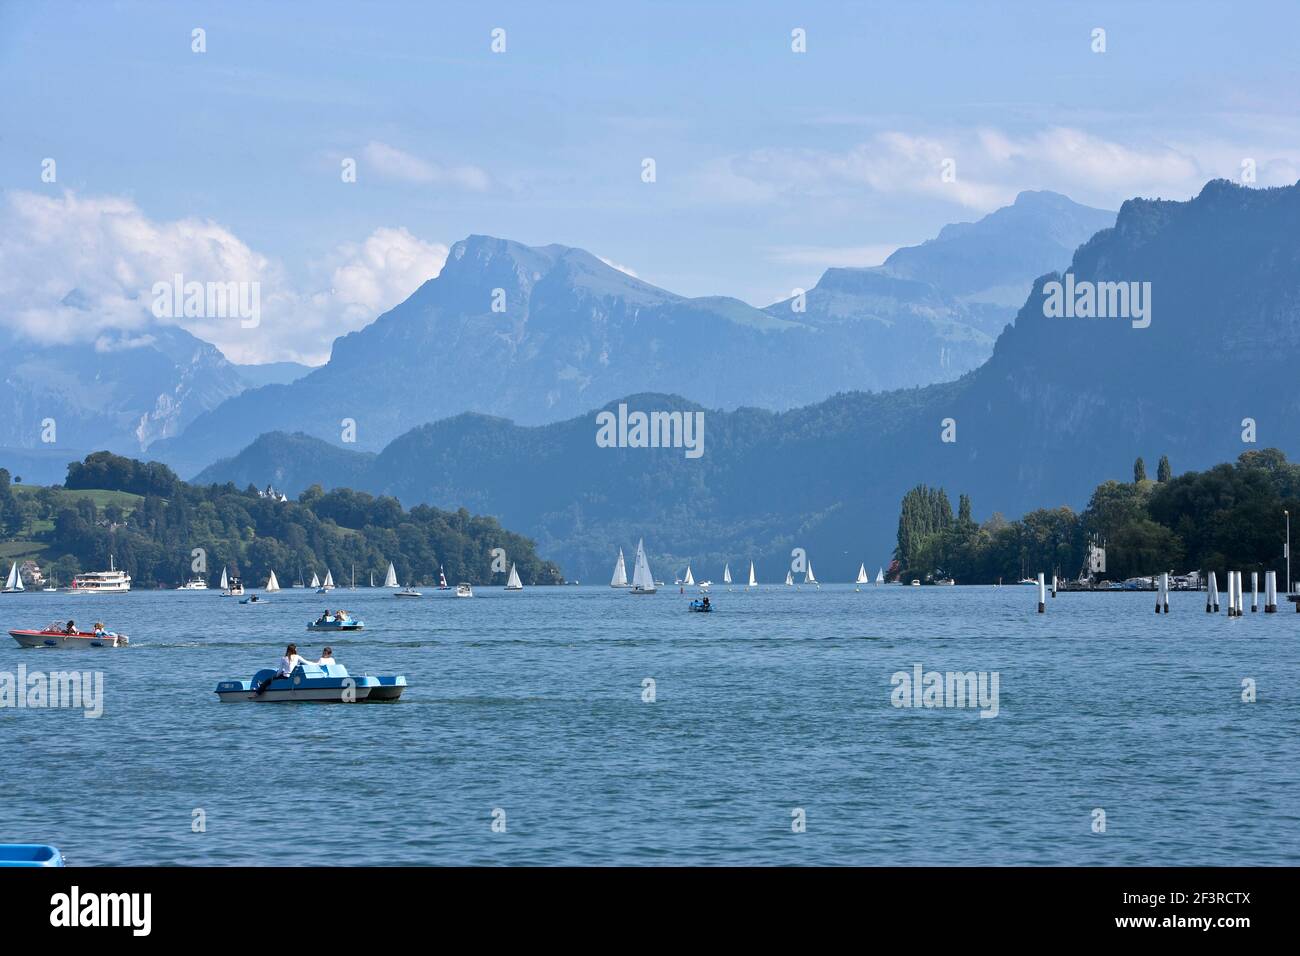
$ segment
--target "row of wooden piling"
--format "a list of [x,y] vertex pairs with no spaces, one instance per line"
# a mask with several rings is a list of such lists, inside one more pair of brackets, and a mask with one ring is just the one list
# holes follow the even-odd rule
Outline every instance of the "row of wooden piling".
[[[1242,616],[1244,611],[1243,572],[1229,571],[1228,576],[1228,613],[1229,617]],[[1264,613],[1277,613],[1277,584],[1275,571],[1266,571],[1264,579]],[[1169,613],[1169,573],[1163,573],[1159,576],[1155,609],[1156,614]],[[1206,613],[1216,613],[1220,611],[1218,584],[1216,574],[1212,570],[1208,575],[1206,595]],[[1037,575],[1038,593],[1038,613],[1045,613],[1047,589],[1045,572]],[[1258,612],[1260,592],[1258,572],[1251,572],[1252,590],[1251,613]],[[1051,594],[1054,599],[1058,589],[1057,576],[1052,575]],[[1296,611],[1300,614],[1300,600],[1296,604]]]

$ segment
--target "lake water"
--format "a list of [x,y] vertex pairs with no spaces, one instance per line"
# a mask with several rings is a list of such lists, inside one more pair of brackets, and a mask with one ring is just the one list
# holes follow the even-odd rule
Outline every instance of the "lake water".
[[[100,618],[132,638],[129,649],[95,651],[22,650],[5,634],[0,671],[94,669],[104,673],[104,716],[88,720],[77,710],[0,709],[0,842],[50,842],[74,864],[1294,864],[1300,860],[1297,646],[1300,618],[1287,603],[1277,615],[1207,616],[1202,593],[1172,594],[1173,614],[1156,617],[1152,594],[1061,594],[1038,616],[1034,588],[854,587],[714,589],[715,614],[692,614],[674,585],[649,598],[601,587],[480,589],[471,601],[428,590],[420,601],[401,601],[385,590],[282,591],[256,607],[210,592],[139,592],[110,596],[32,593],[0,597],[5,629]],[[353,673],[404,673],[410,686],[398,703],[355,706],[220,703],[215,684],[275,665],[289,640],[313,658],[326,642]],[[981,719],[978,708],[895,708],[891,674],[923,670],[998,672],[998,716]],[[353,609],[367,629],[338,639],[304,630],[325,605]],[[1241,701],[1246,677],[1257,685],[1257,702]],[[1105,812],[1105,833],[1092,832],[1097,809]],[[654,702],[643,701],[645,678],[654,680]],[[491,828],[497,809],[504,811],[505,833]],[[801,808],[806,832],[791,829]],[[207,829],[193,832],[196,809]]]

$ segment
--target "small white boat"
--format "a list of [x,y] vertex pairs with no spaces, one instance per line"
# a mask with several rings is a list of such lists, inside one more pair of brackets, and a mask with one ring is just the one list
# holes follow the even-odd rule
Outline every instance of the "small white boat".
[[221,582],[221,590],[222,596],[243,596],[244,590],[241,579],[235,576],[228,576],[225,568],[223,567]]
[[327,593],[335,588],[335,585],[332,576],[332,572],[327,569],[327,574],[325,580],[317,590],[318,595]]
[[864,563],[860,563],[859,571],[855,583],[859,585],[869,583],[867,572],[866,572]]
[[794,584],[792,573],[792,571],[787,571],[785,582],[786,586],[793,586]]
[[440,565],[439,574],[439,584],[436,590],[443,591],[450,590],[443,568]]
[[394,597],[399,598],[417,598],[422,597],[422,593],[409,585],[395,593]]
[[747,587],[752,588],[757,586],[756,576],[754,563],[751,560],[749,572]]
[[656,593],[656,584],[649,568],[643,545],[643,538],[638,543],[634,564],[634,571],[630,593],[637,595],[646,595]]
[[26,590],[22,581],[21,575],[16,560],[12,565],[4,588],[2,593],[11,593],[22,592]]
[[910,583],[911,586],[918,587],[922,585],[919,579],[912,579]]
[[264,590],[268,592],[273,592],[281,590],[274,570],[272,570]]
[[933,582],[937,585],[944,586],[951,586],[955,585],[955,580],[951,578],[943,578]]
[[389,588],[395,588],[399,587],[397,576],[394,563],[390,561],[384,582],[382,587]]
[[208,590],[209,588],[204,578],[196,575],[177,588],[177,590]]
[[874,582],[877,586],[885,582],[885,579],[883,571],[883,567],[880,567]]
[[727,585],[733,584],[728,562],[728,564],[724,565],[723,583]]
[[467,582],[462,582],[456,586],[455,595],[458,598],[471,598],[474,596],[471,585]]
[[307,586],[313,589],[317,589],[321,586],[320,581],[316,573],[313,573],[313,576],[309,585]]
[[613,588],[625,588],[629,586],[626,571],[624,556],[621,547],[618,552],[617,560],[610,585]]
[[522,591],[524,587],[518,574],[516,566],[512,563],[508,581],[505,587],[505,591]]

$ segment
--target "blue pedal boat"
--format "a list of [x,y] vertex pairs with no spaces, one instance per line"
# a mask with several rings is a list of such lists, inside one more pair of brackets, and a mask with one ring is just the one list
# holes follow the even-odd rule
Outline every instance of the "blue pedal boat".
[[328,620],[318,619],[307,624],[307,631],[322,631],[326,632],[337,631],[357,631],[364,628],[364,622],[351,619],[340,621],[335,618]]
[[[404,675],[373,676],[369,675],[352,676],[341,663],[314,664],[303,663],[294,668],[288,677],[275,677],[275,668],[265,668],[256,672],[251,680],[231,680],[219,682],[215,691],[222,702],[325,702],[356,703],[390,701],[399,699],[407,683]],[[260,695],[255,693],[256,688],[269,679],[270,683]]]
[[689,611],[707,613],[712,612],[712,605],[699,600],[692,600],[689,605]]
[[61,867],[65,865],[63,857],[58,849],[50,845],[34,844],[0,844],[0,867]]

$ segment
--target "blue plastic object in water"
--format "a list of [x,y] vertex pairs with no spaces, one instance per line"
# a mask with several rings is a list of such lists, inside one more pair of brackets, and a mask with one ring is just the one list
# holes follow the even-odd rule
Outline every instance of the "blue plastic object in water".
[[64,860],[59,850],[53,846],[38,844],[0,844],[0,867],[64,867]]

